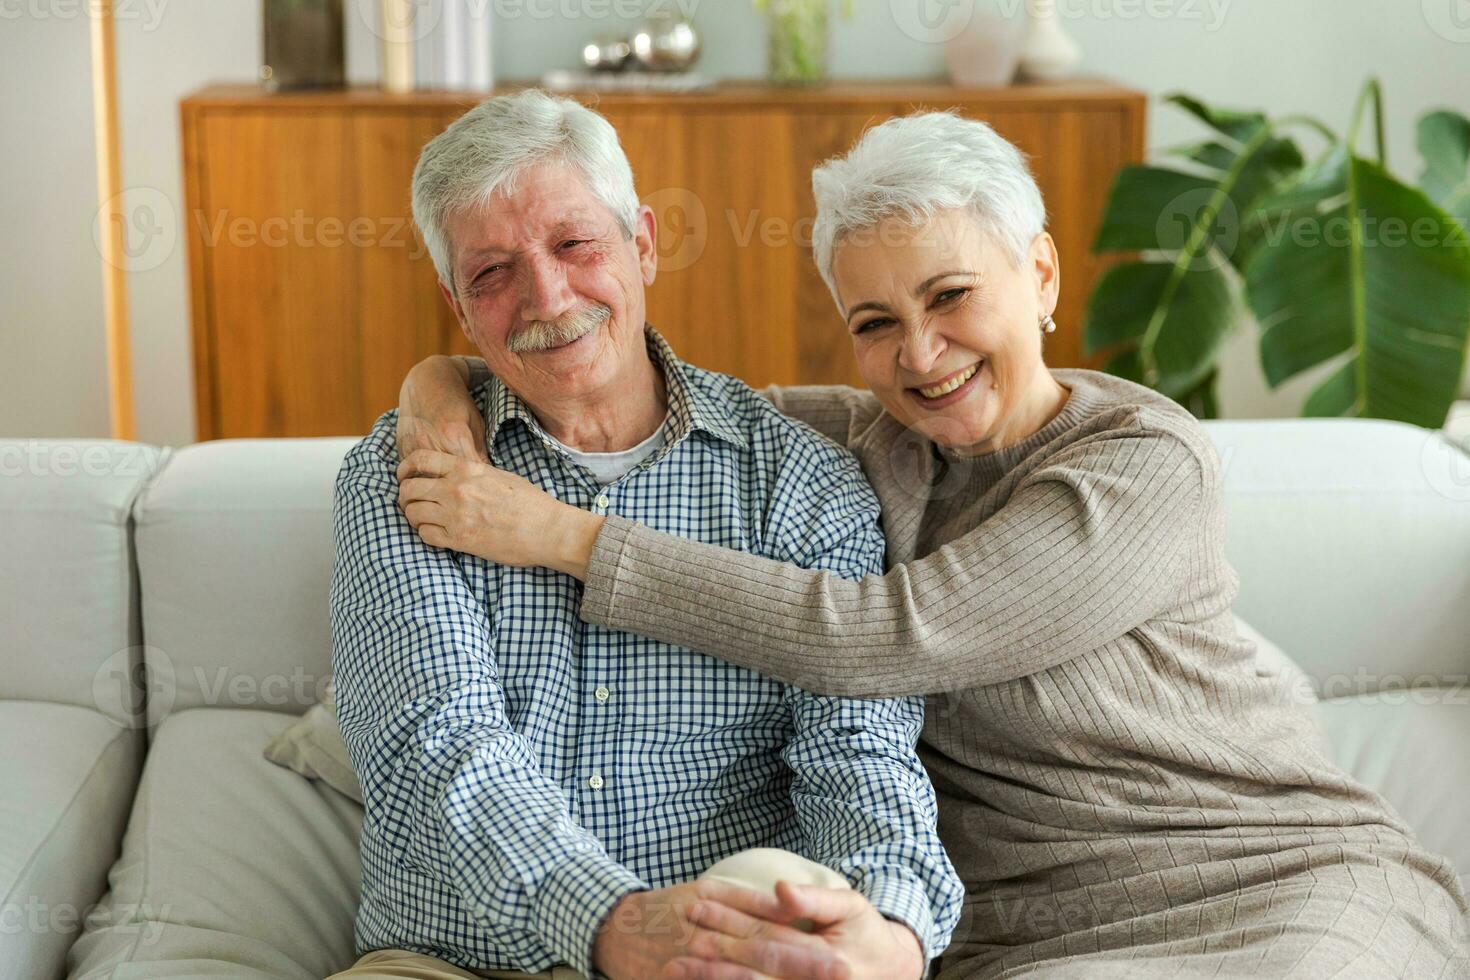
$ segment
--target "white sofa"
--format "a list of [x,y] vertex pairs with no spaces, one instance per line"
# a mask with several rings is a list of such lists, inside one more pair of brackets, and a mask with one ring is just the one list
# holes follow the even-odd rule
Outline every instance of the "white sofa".
[[[263,746],[316,699],[330,666],[326,599],[332,556],[329,518],[333,477],[351,439],[212,442],[169,453],[137,446],[0,442],[0,745],[0,978],[319,978],[351,963],[361,808],[335,791],[264,761]],[[1286,421],[1211,424],[1226,467],[1229,554],[1242,579],[1239,614],[1301,663],[1327,696],[1319,710],[1343,766],[1386,794],[1427,842],[1470,874],[1470,590],[1470,458],[1434,433],[1382,422]],[[95,473],[63,475],[54,454],[63,444],[103,460]],[[27,455],[45,457],[39,465],[12,465]]]

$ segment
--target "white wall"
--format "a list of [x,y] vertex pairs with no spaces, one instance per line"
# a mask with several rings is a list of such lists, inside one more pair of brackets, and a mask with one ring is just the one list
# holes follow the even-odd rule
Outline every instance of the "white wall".
[[[102,340],[100,278],[90,227],[95,209],[86,24],[77,13],[81,0],[0,0],[0,119],[9,152],[0,157],[0,213],[4,277],[0,292],[0,435],[61,436],[106,434],[108,427]],[[1464,0],[1058,0],[1068,29],[1085,49],[1084,73],[1118,79],[1155,95],[1181,89],[1224,104],[1313,114],[1342,129],[1363,78],[1377,73],[1386,88],[1390,165],[1405,177],[1419,175],[1412,123],[1426,109],[1448,105],[1470,115],[1470,19],[1451,19]],[[177,445],[193,438],[186,257],[182,246],[178,98],[209,81],[252,79],[260,57],[259,0],[120,0],[119,52],[125,186],[138,189],[131,198],[174,222],[133,260],[139,267],[130,274],[139,438]],[[755,77],[764,70],[764,27],[746,0],[490,0],[497,10],[496,67],[502,77],[532,78],[548,68],[572,66],[580,43],[598,33],[623,31],[638,19],[598,15],[656,2],[690,5],[707,41],[702,69],[718,77]],[[943,72],[942,46],[903,32],[892,12],[921,3],[941,12],[953,0],[857,0],[858,17],[834,26],[833,74],[840,77],[933,77]],[[1299,381],[1274,394],[1264,390],[1249,331],[1240,331],[1226,353],[1222,390],[1225,413],[1235,417],[1295,414],[1309,382]],[[376,70],[373,40],[360,15],[372,0],[348,0],[350,78],[369,81]],[[1149,124],[1152,147],[1182,141],[1194,131],[1180,112],[1155,107]]]

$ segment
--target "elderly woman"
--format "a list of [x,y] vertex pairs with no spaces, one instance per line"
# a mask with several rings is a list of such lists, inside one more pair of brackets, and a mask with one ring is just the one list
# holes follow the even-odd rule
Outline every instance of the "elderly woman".
[[[689,647],[820,693],[845,696],[930,695],[922,749],[940,800],[940,834],[969,890],[965,915],[941,964],[942,977],[1461,976],[1470,968],[1463,949],[1466,906],[1450,863],[1423,850],[1386,802],[1332,765],[1308,711],[1255,662],[1254,646],[1238,637],[1230,613],[1238,582],[1223,555],[1221,469],[1209,439],[1189,414],[1157,393],[1098,372],[1047,369],[1042,356],[1061,277],[1040,194],[1019,152],[985,125],[943,113],[892,120],[869,131],[848,155],[816,169],[815,259],[846,323],[868,393],[837,387],[769,390],[777,406],[855,452],[882,500],[889,572],[856,582],[706,545],[566,506],[519,479],[468,459],[450,467],[458,478],[492,482],[491,494],[442,494],[444,525],[420,529],[427,539],[508,564],[545,566],[584,580],[583,620]],[[399,474],[447,471],[440,450],[453,441],[483,458],[483,427],[464,391],[466,363],[445,357],[422,363],[406,381],[399,444],[410,454]],[[743,937],[761,931],[747,910],[707,903],[698,910],[702,924]],[[842,908],[788,896],[785,913],[839,929]],[[679,964],[683,977],[721,976],[722,965],[690,959]]]

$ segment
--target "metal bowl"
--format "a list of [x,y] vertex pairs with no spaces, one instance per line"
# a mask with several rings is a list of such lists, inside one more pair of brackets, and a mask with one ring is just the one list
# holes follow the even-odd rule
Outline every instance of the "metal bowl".
[[632,49],[628,39],[614,36],[602,36],[586,44],[582,51],[582,62],[590,69],[601,71],[618,71],[627,66],[632,56]]
[[632,36],[630,41],[632,56],[637,65],[644,70],[672,72],[688,70],[697,61],[701,48],[700,38],[692,23],[676,14],[670,13],[652,18]]

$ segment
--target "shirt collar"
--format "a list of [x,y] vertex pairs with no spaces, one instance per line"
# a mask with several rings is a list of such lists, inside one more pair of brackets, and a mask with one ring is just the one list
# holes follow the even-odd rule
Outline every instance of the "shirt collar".
[[[668,404],[670,433],[669,445],[673,445],[694,429],[702,430],[741,448],[749,448],[749,436],[733,417],[729,405],[713,397],[703,386],[692,383],[685,366],[662,336],[650,325],[645,325],[645,337],[649,354],[664,376]],[[493,462],[497,436],[502,426],[511,419],[519,419],[533,434],[544,438],[545,434],[527,404],[493,374],[487,384],[487,446]]]

